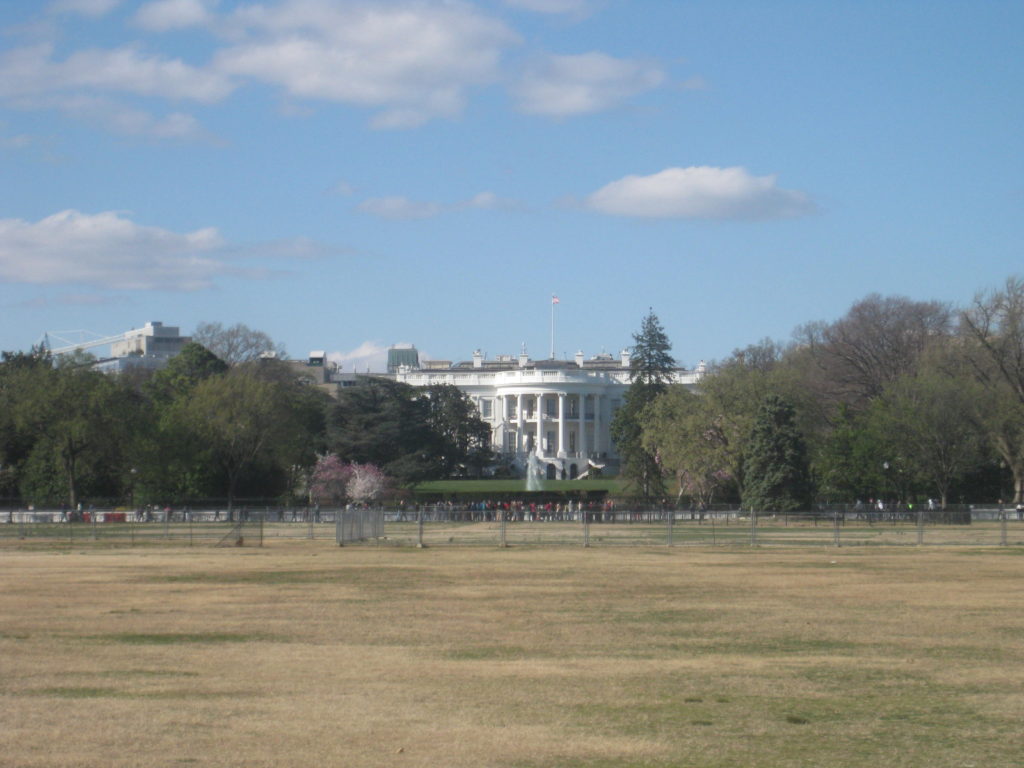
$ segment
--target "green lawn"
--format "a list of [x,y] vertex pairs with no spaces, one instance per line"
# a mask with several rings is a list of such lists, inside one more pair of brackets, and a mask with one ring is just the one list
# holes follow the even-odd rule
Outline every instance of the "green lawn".
[[[416,493],[468,496],[472,495],[485,496],[499,496],[505,494],[520,494],[526,492],[525,479],[481,479],[479,480],[447,480],[429,481],[418,484],[414,489]],[[612,494],[622,494],[625,490],[625,482],[616,476],[612,478],[589,478],[581,480],[544,480],[542,486],[542,491],[558,493],[605,492]]]

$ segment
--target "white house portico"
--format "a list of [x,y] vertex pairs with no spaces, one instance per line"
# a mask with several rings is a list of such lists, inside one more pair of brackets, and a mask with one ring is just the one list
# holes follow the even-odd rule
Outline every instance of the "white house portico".
[[[525,353],[518,356],[500,355],[494,360],[487,360],[478,350],[470,361],[453,364],[443,361],[428,361],[423,365],[409,357],[407,349],[403,349],[402,363],[389,367],[396,380],[418,387],[446,384],[456,386],[476,403],[481,416],[491,427],[493,449],[518,466],[525,467],[531,453],[542,464],[546,464],[548,477],[576,478],[597,466],[617,463],[618,457],[608,428],[629,384],[629,353],[624,349],[617,359],[605,353],[585,360],[582,351],[572,361],[532,360]],[[676,382],[691,385],[696,382],[703,370],[702,364],[694,371],[679,369],[675,373]]]

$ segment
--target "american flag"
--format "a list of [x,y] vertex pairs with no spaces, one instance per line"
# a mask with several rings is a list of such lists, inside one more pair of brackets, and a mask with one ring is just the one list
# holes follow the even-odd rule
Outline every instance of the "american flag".
[[557,295],[552,295],[552,304],[559,304],[560,301]]

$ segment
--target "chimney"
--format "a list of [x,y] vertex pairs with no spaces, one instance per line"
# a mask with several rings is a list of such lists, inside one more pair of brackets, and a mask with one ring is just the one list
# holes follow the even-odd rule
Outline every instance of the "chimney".
[[478,349],[473,352],[472,358],[473,366],[475,368],[482,368],[484,359],[482,351]]

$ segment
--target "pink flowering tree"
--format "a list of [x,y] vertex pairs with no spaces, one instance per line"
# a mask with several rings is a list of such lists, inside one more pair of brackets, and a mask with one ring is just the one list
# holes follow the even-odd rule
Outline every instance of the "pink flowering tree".
[[351,475],[347,485],[347,494],[352,500],[360,502],[370,502],[379,498],[388,487],[388,479],[382,470],[372,464],[350,464]]
[[348,495],[348,486],[353,476],[353,465],[344,462],[337,456],[333,454],[327,454],[320,457],[313,471],[310,486],[310,492],[311,500],[317,503],[324,503],[336,505],[342,504]]

